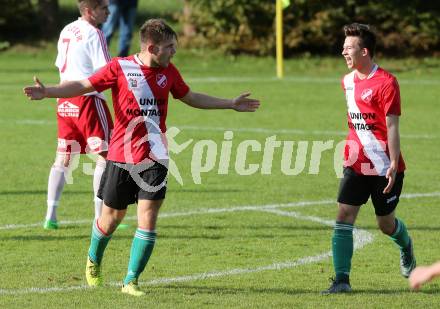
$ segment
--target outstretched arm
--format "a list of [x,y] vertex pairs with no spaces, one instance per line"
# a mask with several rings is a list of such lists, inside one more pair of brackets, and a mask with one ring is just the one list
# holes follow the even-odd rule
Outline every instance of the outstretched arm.
[[46,87],[41,83],[37,77],[34,78],[35,85],[26,87],[23,90],[25,94],[29,99],[34,100],[40,100],[44,98],[68,98],[78,96],[90,92],[95,91],[92,85],[88,79],[77,81],[67,81],[55,86]]
[[195,93],[190,90],[184,97],[179,100],[195,108],[206,109],[233,109],[240,112],[253,112],[257,110],[260,104],[259,100],[248,98],[251,93],[244,93],[237,97],[233,99],[225,99],[213,97],[202,93]]

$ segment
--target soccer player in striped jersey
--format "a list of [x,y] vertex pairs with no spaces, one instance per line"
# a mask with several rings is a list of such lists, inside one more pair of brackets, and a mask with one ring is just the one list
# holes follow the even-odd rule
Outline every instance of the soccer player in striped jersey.
[[405,166],[400,150],[399,119],[401,107],[399,86],[395,77],[373,62],[376,42],[376,37],[368,25],[354,23],[344,27],[345,37],[342,54],[348,67],[352,71],[343,78],[342,87],[345,93],[348,110],[347,114],[349,131],[344,152],[344,175],[340,183],[338,199],[338,212],[332,240],[333,262],[336,277],[328,290],[323,291],[324,294],[350,292],[351,288],[349,279],[353,249],[353,226],[361,206],[371,198],[380,230],[390,238],[400,249],[400,266],[402,275],[407,278],[416,265],[412,241],[402,220],[396,218],[395,211],[402,190]]
[[167,142],[165,136],[169,92],[176,98],[194,108],[209,109],[232,109],[239,112],[253,112],[260,106],[259,101],[248,97],[250,93],[245,93],[233,99],[222,99],[191,91],[171,61],[177,49],[177,35],[163,20],[153,19],[148,21],[140,28],[141,51],[137,54],[124,58],[115,58],[103,68],[88,79],[61,84],[53,87],[44,87],[36,78],[36,86],[24,88],[25,94],[31,99],[41,99],[47,97],[68,97],[91,91],[102,91],[111,87],[115,114],[115,126],[108,153],[106,168],[98,194],[105,200],[101,216],[94,222],[86,269],[87,282],[91,286],[102,286],[101,265],[104,251],[114,231],[125,215],[128,205],[137,202],[138,225],[132,244],[127,274],[123,282],[122,292],[137,296],[145,294],[138,286],[138,278],[143,271],[152,253],[156,238],[156,223],[159,211],[165,197],[168,160]]
[[[58,229],[57,214],[57,209],[67,174],[75,155],[82,153],[91,153],[98,154],[93,180],[95,211],[95,219],[100,215],[102,204],[102,200],[97,197],[97,191],[105,166],[105,158],[108,148],[109,139],[113,125],[112,119],[103,94],[95,91],[74,97],[58,99],[57,108],[58,136],[58,146],[55,161],[50,171],[48,183],[47,208],[46,219],[44,223],[44,229]],[[87,78],[110,61],[110,58],[103,33],[97,27],[105,21],[109,15],[108,6],[108,0],[78,0],[78,5],[81,17],[77,20],[65,26],[60,34],[58,42],[58,54],[55,63],[59,70],[60,78],[60,83]]]

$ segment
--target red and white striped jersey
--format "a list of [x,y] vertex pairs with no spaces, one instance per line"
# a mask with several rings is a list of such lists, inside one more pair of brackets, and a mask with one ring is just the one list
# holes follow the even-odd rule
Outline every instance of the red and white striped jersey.
[[[375,65],[372,71],[367,78],[361,80],[354,71],[344,76],[342,82],[342,86],[345,92],[348,110],[347,114],[349,131],[346,142],[344,154],[344,166],[349,166],[354,169],[357,173],[365,175],[377,175],[384,176],[390,165],[389,151],[388,147],[387,134],[386,116],[390,114],[397,115],[401,115],[400,90],[396,78],[390,73]],[[405,168],[405,164],[401,154],[398,166],[398,172],[402,172]]]
[[155,161],[168,160],[168,152],[165,134],[169,92],[177,99],[184,97],[190,89],[183,80],[177,68],[171,63],[165,68],[160,67],[154,68],[143,65],[136,55],[123,58],[115,58],[95,74],[88,79],[95,89],[100,92],[111,87],[115,117],[115,125],[112,135],[107,160],[124,163],[139,163],[150,158]]
[[[81,80],[89,77],[111,60],[107,47],[106,41],[102,31],[92,25],[83,19],[79,19],[69,24],[61,31],[58,43],[58,53],[55,64],[59,68],[60,78],[61,82],[66,81]],[[95,94],[97,93],[90,93],[86,95]]]

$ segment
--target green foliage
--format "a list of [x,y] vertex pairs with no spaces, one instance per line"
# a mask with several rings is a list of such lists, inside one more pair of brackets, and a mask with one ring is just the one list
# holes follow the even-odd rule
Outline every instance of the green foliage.
[[[293,0],[288,8],[284,12],[284,42],[287,54],[302,52],[325,53],[334,53],[339,51],[343,39],[342,26],[354,22],[366,23],[374,26],[379,36],[379,43],[378,50],[393,55],[434,54],[440,51],[440,4],[434,1],[386,0],[387,1],[343,0],[322,1],[312,0]],[[275,1],[241,0],[188,0],[191,10],[191,15],[182,17],[182,21],[193,25],[197,33],[189,42],[193,45],[209,46],[222,49],[233,53],[240,52],[252,53],[261,55],[272,53],[275,46]],[[188,43],[188,39],[183,39],[184,43]]]
[[220,1],[198,0],[189,1],[191,8],[191,15],[182,17],[182,22],[194,24],[197,35],[195,38],[182,38],[183,44],[195,44],[205,46],[212,46],[221,50],[233,52],[244,52],[258,54],[267,54],[275,43],[273,35],[273,17],[275,13],[275,6],[270,2],[255,0],[228,0]]
[[18,1],[14,0],[2,0],[2,3],[0,11],[0,41],[16,41],[17,39],[30,37],[34,35],[37,24],[36,19],[36,12],[30,0],[22,0]]

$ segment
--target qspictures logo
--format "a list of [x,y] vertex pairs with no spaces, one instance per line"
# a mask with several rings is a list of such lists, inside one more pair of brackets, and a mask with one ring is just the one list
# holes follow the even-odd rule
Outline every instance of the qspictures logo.
[[[343,166],[350,166],[357,162],[359,155],[367,148],[377,154],[382,153],[386,146],[383,142],[367,145],[361,149],[359,144],[351,140],[297,140],[280,140],[275,134],[259,140],[251,139],[240,140],[234,137],[234,131],[224,131],[223,140],[204,139],[198,140],[182,138],[181,131],[178,127],[170,127],[165,134],[160,129],[156,123],[148,118],[147,122],[144,122],[144,117],[135,117],[127,127],[124,138],[124,152],[125,162],[133,162],[133,157],[131,145],[133,130],[139,123],[149,127],[149,132],[136,143],[136,148],[142,143],[149,143],[150,151],[141,162],[134,164],[119,163],[118,166],[128,171],[139,187],[150,192],[154,192],[166,185],[166,179],[162,184],[153,187],[144,182],[140,174],[157,162],[168,168],[169,176],[173,178],[182,186],[189,181],[195,184],[202,184],[209,173],[216,173],[220,175],[236,174],[244,177],[259,174],[263,176],[275,173],[287,176],[294,176],[306,173],[310,175],[319,175],[322,162],[333,165],[335,175],[338,179],[343,177]],[[385,168],[387,163],[381,160],[381,156],[377,155],[374,166],[370,163],[362,163],[361,168],[364,174],[373,175],[376,171]],[[93,165],[89,163],[84,163],[83,172],[89,175],[93,175]],[[183,152],[190,156],[190,160],[181,161],[176,159]],[[79,166],[77,162],[70,168],[71,172]],[[345,162],[343,158],[344,150],[349,153]],[[182,170],[187,171],[182,175]]]

